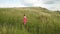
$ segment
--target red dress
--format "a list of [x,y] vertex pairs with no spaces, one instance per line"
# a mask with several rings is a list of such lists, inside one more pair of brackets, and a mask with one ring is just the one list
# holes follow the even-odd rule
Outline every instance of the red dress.
[[27,22],[27,19],[25,15],[24,18],[24,26]]

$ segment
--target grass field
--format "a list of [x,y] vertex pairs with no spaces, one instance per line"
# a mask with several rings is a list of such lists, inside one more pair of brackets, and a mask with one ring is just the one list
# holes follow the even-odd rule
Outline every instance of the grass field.
[[[0,8],[0,34],[60,34],[60,12],[55,12],[48,10],[44,8]],[[23,25],[23,18],[25,13],[26,15],[28,20],[26,26]]]

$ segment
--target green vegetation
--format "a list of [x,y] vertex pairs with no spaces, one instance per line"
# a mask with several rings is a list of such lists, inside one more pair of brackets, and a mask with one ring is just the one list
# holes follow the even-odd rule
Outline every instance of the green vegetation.
[[[60,13],[59,12],[55,12],[48,10],[44,8],[38,7],[40,8],[34,7],[36,8],[30,7],[32,8],[0,8],[0,34],[60,34]],[[23,24],[23,18],[24,14],[26,14],[28,21],[25,27]]]

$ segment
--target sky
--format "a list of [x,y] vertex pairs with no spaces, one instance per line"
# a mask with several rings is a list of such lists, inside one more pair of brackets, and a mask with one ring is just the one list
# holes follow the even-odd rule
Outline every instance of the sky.
[[42,7],[46,8],[50,10],[60,10],[60,0],[0,0],[0,8],[5,8],[18,7]]

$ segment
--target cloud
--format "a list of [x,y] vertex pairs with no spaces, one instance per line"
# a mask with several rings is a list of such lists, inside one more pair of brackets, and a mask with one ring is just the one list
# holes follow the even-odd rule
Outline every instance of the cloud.
[[60,10],[60,0],[3,0],[5,1],[1,0],[0,1],[0,7],[42,7],[52,10],[56,10],[56,9]]
[[58,2],[60,2],[60,0],[42,0],[44,4],[54,4]]
[[3,4],[5,5],[1,4],[0,3],[0,8],[5,8],[9,7],[7,8],[18,7],[26,7],[26,6],[19,4]]
[[6,8],[17,7],[27,7],[25,6],[20,3],[22,1],[18,0],[3,0],[5,1],[1,0],[0,1],[0,8]]
[[60,6],[59,8],[60,4],[60,0],[42,0],[42,4],[46,6],[43,7],[50,9],[51,10],[60,10]]
[[22,0],[21,3],[26,6],[33,6],[33,4],[36,4],[34,3],[38,1],[36,0]]
[[51,10],[60,10],[60,4],[54,4],[50,5],[50,3],[47,8]]

